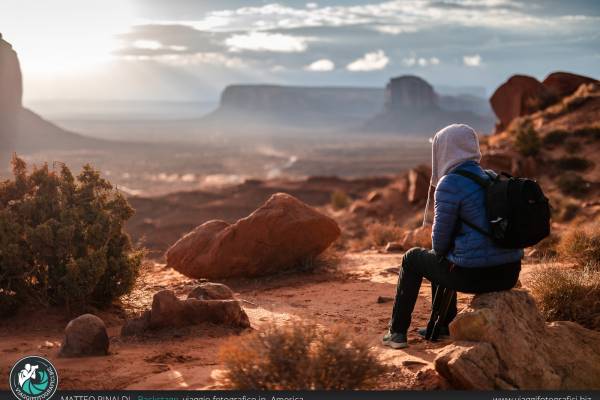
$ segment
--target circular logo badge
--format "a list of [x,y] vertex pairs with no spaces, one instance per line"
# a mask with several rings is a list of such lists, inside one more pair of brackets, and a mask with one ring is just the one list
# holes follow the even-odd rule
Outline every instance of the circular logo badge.
[[28,356],[17,361],[11,370],[9,378],[9,383],[12,393],[20,400],[43,400],[50,399],[57,389],[58,381],[58,376],[57,371],[50,361],[42,357],[36,356]]

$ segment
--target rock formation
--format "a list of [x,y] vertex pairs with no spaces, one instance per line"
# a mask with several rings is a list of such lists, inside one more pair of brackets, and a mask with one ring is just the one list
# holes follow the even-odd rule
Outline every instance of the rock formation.
[[[386,88],[386,98],[385,107],[382,112],[367,121],[364,130],[387,133],[399,133],[417,135],[433,135],[438,130],[449,124],[461,121],[470,125],[478,131],[487,132],[493,127],[493,115],[481,115],[466,109],[459,110],[443,108],[438,96],[431,85],[420,77],[408,75],[391,79]],[[449,96],[445,96],[443,104],[450,104],[452,108],[456,108],[456,102],[452,102]]]
[[0,167],[4,168],[14,148],[18,130],[18,116],[22,106],[22,77],[18,58],[16,53],[10,44],[2,39],[2,35],[0,33],[0,163]]
[[475,295],[468,308],[462,311],[450,325],[450,331],[453,343],[445,347],[435,360],[435,369],[456,388],[484,390],[497,389],[600,389],[600,332],[588,330],[573,322],[555,322],[547,324],[538,310],[532,297],[526,290],[515,289],[508,291]]
[[583,84],[598,83],[598,80],[588,77],[566,72],[555,72],[548,75],[542,82],[545,87],[554,95],[559,98],[561,98],[572,94]]
[[386,101],[385,106],[387,111],[406,110],[413,110],[417,111],[430,110],[438,108],[438,97],[431,85],[423,79],[416,76],[407,75],[394,78],[390,80],[386,87]]
[[250,277],[273,273],[297,267],[302,261],[316,256],[325,250],[340,234],[340,230],[336,222],[293,197],[282,192],[270,197],[268,201],[248,216],[231,225],[223,221],[210,221],[199,226],[176,242],[166,253],[167,265],[190,277],[197,278]]
[[92,314],[84,314],[70,321],[65,329],[65,336],[60,351],[60,355],[66,357],[90,356],[107,355],[109,346],[109,339],[105,325],[102,319]]
[[314,129],[332,130],[351,127],[360,124],[380,110],[383,106],[384,98],[383,90],[378,88],[338,87],[301,87],[270,85],[232,85],[225,88],[221,96],[219,108],[214,112],[203,119],[202,123],[209,128],[214,128],[221,131],[258,130],[264,133],[269,127],[277,128],[278,132],[287,130]]
[[505,83],[498,87],[490,99],[492,108],[498,119],[496,126],[496,133],[506,130],[515,118],[531,114],[537,111],[541,110],[563,98],[572,94],[583,84],[598,83],[596,79],[566,72],[555,72],[548,75],[542,83],[532,77],[524,75],[513,75]]
[[409,170],[408,175],[408,202],[414,203],[426,200],[430,186],[431,168],[427,166],[420,166]]
[[552,103],[555,99],[551,92],[541,83],[536,79],[532,77],[524,75],[513,75],[505,83],[498,87],[490,99],[490,102],[498,120],[496,127],[496,132],[500,132],[507,128],[511,121],[517,117],[530,114]]
[[126,336],[141,334],[147,331],[168,328],[175,328],[207,322],[240,328],[246,328],[250,326],[249,318],[238,302],[232,299],[204,300],[196,298],[191,295],[185,300],[179,300],[171,290],[162,290],[154,295],[151,309],[143,313],[141,317],[127,321],[120,334]]

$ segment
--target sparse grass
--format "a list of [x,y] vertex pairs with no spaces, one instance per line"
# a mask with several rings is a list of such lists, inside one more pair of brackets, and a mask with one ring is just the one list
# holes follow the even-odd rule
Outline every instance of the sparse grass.
[[386,370],[366,343],[350,336],[348,331],[339,329],[328,332],[312,324],[295,321],[280,326],[271,325],[242,339],[235,338],[221,348],[221,359],[225,366],[224,383],[227,388],[249,390],[339,390],[372,388],[377,378]]
[[542,313],[547,321],[567,320],[576,322],[589,329],[600,330],[600,270],[589,266],[582,269],[567,269],[554,266],[547,266],[534,272],[530,285],[533,294]]
[[543,137],[542,142],[544,146],[551,147],[563,144],[569,135],[569,132],[564,130],[556,130],[548,133]]
[[550,258],[556,256],[557,252],[556,248],[560,240],[558,236],[553,234],[551,234],[535,245],[535,249],[539,252],[539,258]]
[[568,195],[575,197],[581,197],[585,195],[589,190],[589,184],[581,176],[576,174],[572,172],[568,172],[559,176],[557,180],[557,185],[559,189],[563,194]]
[[517,128],[515,138],[514,144],[515,148],[521,155],[526,156],[534,156],[538,154],[540,150],[541,146],[541,141],[537,133],[533,127],[530,121],[526,121]]
[[345,209],[350,204],[351,200],[347,194],[343,191],[339,190],[335,190],[331,195],[331,204],[334,209],[337,210]]
[[379,246],[383,246],[390,242],[399,241],[402,237],[404,233],[404,230],[393,223],[374,222],[367,226],[367,235],[366,239],[370,245]]
[[574,227],[563,234],[557,248],[559,255],[564,259],[574,261],[582,265],[600,265],[600,225],[597,224],[586,228]]
[[556,165],[561,169],[565,170],[578,171],[583,171],[589,168],[593,165],[590,161],[584,158],[575,156],[569,156],[560,158],[556,161]]

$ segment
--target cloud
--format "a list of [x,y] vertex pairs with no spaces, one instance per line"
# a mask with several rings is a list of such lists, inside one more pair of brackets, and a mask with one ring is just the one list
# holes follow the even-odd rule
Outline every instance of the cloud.
[[335,69],[335,65],[334,62],[328,59],[320,59],[306,66],[305,69],[309,71],[315,71],[322,72],[331,71]]
[[463,64],[468,67],[477,67],[481,66],[482,62],[482,57],[478,54],[474,54],[476,55],[467,55],[463,56]]
[[354,61],[347,65],[346,69],[353,72],[361,71],[365,71],[382,70],[387,66],[389,62],[389,58],[385,54],[382,49],[373,52],[367,53],[362,57]]
[[307,49],[307,38],[288,35],[278,33],[256,32],[257,31],[244,34],[234,34],[224,41],[230,52],[253,51],[262,51],[288,53],[305,52]]
[[441,62],[439,58],[435,57],[426,58],[424,57],[417,57],[414,55],[402,59],[402,64],[408,67],[418,66],[421,67],[425,67],[437,65]]

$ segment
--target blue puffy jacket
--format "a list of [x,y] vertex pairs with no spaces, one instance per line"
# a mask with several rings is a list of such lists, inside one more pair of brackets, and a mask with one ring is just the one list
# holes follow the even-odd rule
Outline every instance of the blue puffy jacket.
[[504,249],[498,247],[486,236],[465,224],[460,222],[459,217],[476,225],[486,230],[490,229],[486,216],[484,201],[485,195],[484,189],[468,178],[451,173],[458,169],[466,170],[477,174],[484,178],[490,179],[476,161],[467,161],[460,164],[440,179],[435,191],[434,221],[432,231],[432,240],[433,248],[436,254],[443,255],[451,262],[462,267],[486,267],[515,262],[523,258],[523,249]]

